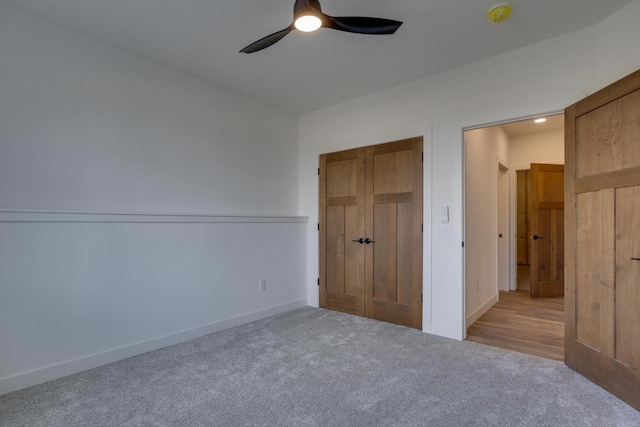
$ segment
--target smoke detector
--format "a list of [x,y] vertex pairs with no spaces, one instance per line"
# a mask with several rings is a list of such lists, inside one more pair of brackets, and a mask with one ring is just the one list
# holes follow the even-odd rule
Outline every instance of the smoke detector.
[[500,3],[495,5],[490,8],[487,14],[489,20],[494,23],[499,23],[504,22],[510,17],[511,13],[511,5],[508,3]]

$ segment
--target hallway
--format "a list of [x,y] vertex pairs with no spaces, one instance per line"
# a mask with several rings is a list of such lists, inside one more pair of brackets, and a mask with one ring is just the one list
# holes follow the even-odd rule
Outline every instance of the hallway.
[[476,342],[560,361],[564,361],[564,298],[546,298],[530,299],[529,291],[519,290],[512,292],[500,292],[499,301],[479,319],[467,329],[467,339]]

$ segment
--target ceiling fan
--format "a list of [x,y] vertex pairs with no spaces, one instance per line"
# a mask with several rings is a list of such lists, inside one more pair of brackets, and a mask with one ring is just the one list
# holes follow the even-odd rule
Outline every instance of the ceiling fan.
[[305,32],[311,32],[323,27],[347,32],[363,34],[393,34],[402,24],[402,22],[388,19],[367,17],[333,17],[323,13],[320,4],[318,0],[296,0],[294,6],[294,19],[292,24],[286,28],[263,38],[243,48],[240,52],[247,53],[252,53],[266,48],[276,43],[289,33],[295,29]]

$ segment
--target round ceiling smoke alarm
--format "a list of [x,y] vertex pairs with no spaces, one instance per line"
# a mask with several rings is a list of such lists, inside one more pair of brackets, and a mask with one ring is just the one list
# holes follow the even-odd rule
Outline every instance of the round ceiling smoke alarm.
[[500,3],[495,5],[490,8],[487,14],[489,20],[494,23],[500,23],[506,21],[510,17],[511,13],[511,5],[508,3]]

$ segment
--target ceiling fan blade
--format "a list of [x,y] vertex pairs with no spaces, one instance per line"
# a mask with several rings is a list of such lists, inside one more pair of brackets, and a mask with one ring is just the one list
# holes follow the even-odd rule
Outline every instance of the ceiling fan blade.
[[241,50],[239,51],[247,54],[262,50],[274,44],[280,40],[293,30],[293,25],[292,25],[282,30],[267,36],[249,45]]
[[347,32],[363,34],[393,34],[402,24],[402,22],[383,18],[361,17],[332,17],[328,15],[324,15],[323,25],[324,27]]

